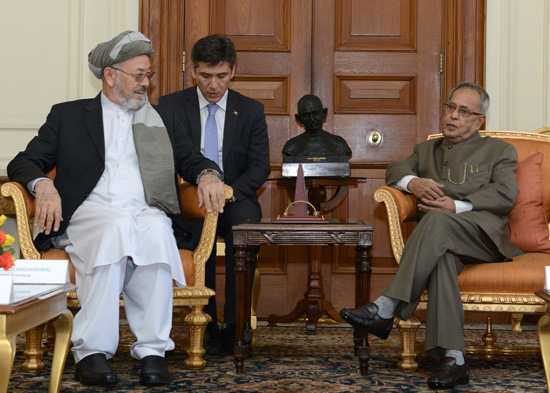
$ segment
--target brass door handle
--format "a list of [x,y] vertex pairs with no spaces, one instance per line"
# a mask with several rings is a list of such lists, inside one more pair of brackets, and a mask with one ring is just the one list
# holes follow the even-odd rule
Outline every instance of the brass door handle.
[[374,130],[370,132],[367,137],[367,142],[371,145],[375,147],[381,145],[383,138],[382,134],[378,130]]

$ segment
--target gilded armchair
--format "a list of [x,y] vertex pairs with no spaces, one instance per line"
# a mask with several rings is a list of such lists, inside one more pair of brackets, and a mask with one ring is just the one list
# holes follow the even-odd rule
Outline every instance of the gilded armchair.
[[[216,295],[212,289],[205,287],[205,264],[209,257],[216,239],[216,231],[218,216],[208,212],[203,208],[199,209],[196,187],[182,181],[180,185],[180,191],[182,210],[184,216],[192,218],[204,218],[204,224],[199,244],[194,251],[179,249],[187,283],[187,288],[179,288],[174,285],[173,300],[174,310],[182,306],[191,306],[191,311],[184,317],[184,321],[189,327],[189,346],[185,348],[189,356],[185,361],[186,368],[199,370],[205,367],[206,363],[202,357],[205,352],[203,346],[204,332],[207,324],[211,319],[203,310],[210,297]],[[55,249],[40,253],[35,247],[33,241],[34,199],[23,186],[14,182],[8,182],[1,187],[2,196],[13,200],[15,208],[17,225],[22,259],[70,259],[65,250]],[[44,367],[41,358],[43,352],[41,344],[44,325],[27,332],[27,349],[25,353],[27,359],[23,367],[30,371],[39,371]],[[68,307],[75,309],[79,307],[76,290],[68,294]],[[232,187],[225,185],[225,197],[228,201],[233,195]],[[69,266],[71,282],[75,283],[74,268],[70,262]],[[50,177],[55,177],[55,171],[50,174]],[[121,296],[121,306],[123,301]]]
[[[458,280],[462,298],[464,311],[511,313],[513,331],[522,332],[520,321],[524,313],[544,313],[545,307],[544,302],[533,293],[544,287],[545,266],[550,264],[550,254],[541,252],[526,252],[524,255],[517,257],[511,262],[466,265]],[[406,240],[404,234],[410,233],[410,225],[416,222],[416,199],[413,195],[404,193],[392,187],[382,186],[374,193],[375,201],[384,203],[387,211],[392,250],[395,258],[399,264]],[[542,163],[542,179],[550,179],[550,135],[543,135],[525,132],[501,131],[481,131],[481,136],[489,136],[502,139],[514,145],[517,149],[520,162],[540,151],[546,156]],[[409,320],[403,321],[396,318],[395,323],[399,329],[401,337],[401,359],[397,365],[405,371],[414,371],[418,366],[416,359],[416,333],[421,324],[419,319],[413,315]],[[490,317],[488,318],[487,329],[482,338],[483,345],[467,345],[466,349],[467,353],[481,354],[489,359],[496,355],[510,355],[525,354],[539,351],[537,347],[520,347],[509,345],[496,345],[496,336],[492,329]],[[541,213],[547,217],[550,213],[550,182],[542,183],[543,199]],[[424,292],[416,310],[425,310],[427,305],[428,292]],[[441,133],[428,138],[442,137]]]

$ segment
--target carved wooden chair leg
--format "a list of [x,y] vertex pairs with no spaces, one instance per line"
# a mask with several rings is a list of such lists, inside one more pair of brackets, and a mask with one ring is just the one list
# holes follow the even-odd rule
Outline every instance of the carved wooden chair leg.
[[173,325],[176,326],[180,326],[185,324],[185,319],[187,315],[191,312],[191,307],[189,306],[179,306],[173,308]]
[[395,318],[394,322],[399,329],[401,341],[401,359],[398,363],[398,367],[407,372],[415,371],[419,365],[416,359],[416,355],[417,355],[415,347],[416,343],[416,335],[421,323],[419,319],[413,315],[406,321]]
[[42,324],[26,332],[26,348],[27,348],[24,352],[26,360],[23,365],[23,369],[28,372],[34,372],[38,373],[44,368],[44,364],[42,361],[42,356],[43,352],[42,345],[42,337],[44,329],[47,324]]
[[187,350],[189,357],[184,363],[188,369],[195,370],[201,370],[206,366],[206,362],[203,358],[205,351],[203,347],[204,334],[207,324],[211,321],[211,317],[203,311],[203,305],[192,306],[192,311],[185,318],[185,323],[187,324],[189,331],[189,346]]
[[523,318],[523,314],[521,313],[512,313],[511,317],[512,331],[515,332],[520,333],[523,331],[521,326],[521,322]]

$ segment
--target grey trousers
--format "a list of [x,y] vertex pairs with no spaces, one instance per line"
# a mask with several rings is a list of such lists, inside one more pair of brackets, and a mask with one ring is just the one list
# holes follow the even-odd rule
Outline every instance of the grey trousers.
[[405,246],[398,270],[392,282],[383,295],[400,300],[394,316],[406,321],[414,311],[425,288],[429,291],[427,310],[425,351],[435,359],[443,357],[445,349],[453,349],[465,352],[465,345],[463,333],[464,315],[460,293],[458,287],[458,276],[462,271],[465,263],[479,263],[501,261],[505,259],[494,243],[485,232],[468,218],[468,212],[459,214],[439,211],[431,211],[422,218],[410,236]]

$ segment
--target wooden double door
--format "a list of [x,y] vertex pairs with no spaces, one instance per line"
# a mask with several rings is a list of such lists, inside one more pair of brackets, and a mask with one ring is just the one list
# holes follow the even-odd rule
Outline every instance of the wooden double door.
[[[316,94],[328,109],[328,116],[323,128],[345,138],[352,150],[352,176],[361,178],[338,207],[322,213],[328,217],[361,219],[374,227],[371,297],[379,295],[390,281],[397,267],[392,255],[385,210],[373,200],[373,193],[384,181],[385,168],[389,162],[406,158],[416,143],[440,129],[441,105],[450,88],[465,78],[483,84],[484,0],[160,0],[141,0],[140,5],[141,31],[152,39],[156,52],[153,62],[159,78],[152,86],[151,99],[155,103],[159,96],[192,85],[190,51],[197,39],[213,33],[225,34],[232,39],[238,50],[236,73],[230,87],[265,104],[270,141],[271,179],[281,176],[282,148],[288,139],[304,131],[295,120],[297,102],[305,94]],[[264,247],[260,252],[258,266],[261,273],[260,295],[257,310],[260,317],[274,313],[283,314],[291,311],[306,290],[308,249],[303,247]],[[324,293],[338,308],[352,305],[354,297],[354,249],[343,247],[321,253]],[[279,181],[267,181],[259,192],[264,217],[277,217],[292,200],[292,191]],[[223,259],[219,259],[218,304],[223,304]],[[326,187],[327,199],[335,192],[335,187]]]

